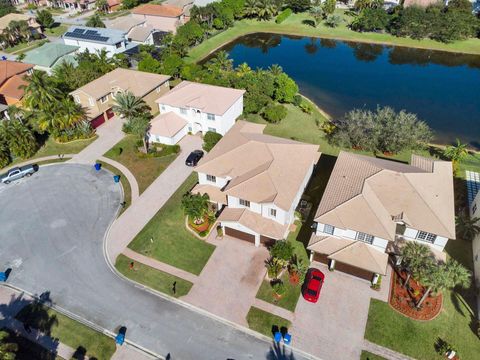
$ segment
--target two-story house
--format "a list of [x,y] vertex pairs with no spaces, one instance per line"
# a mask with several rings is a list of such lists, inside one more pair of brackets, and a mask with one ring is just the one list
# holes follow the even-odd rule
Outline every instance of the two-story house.
[[[480,187],[480,179],[478,173],[470,173],[470,179],[467,173],[467,181],[476,184],[469,189],[469,198],[470,202],[469,207],[469,214],[471,219],[479,219],[480,215],[480,191],[476,190]],[[477,288],[480,288],[480,234],[476,234],[472,240],[473,259],[475,282]],[[478,309],[480,309],[480,299],[478,296],[477,299]],[[478,221],[477,220],[477,225],[480,225]]]
[[131,10],[133,19],[144,20],[146,24],[157,30],[167,32],[175,33],[177,28],[186,22],[185,10],[183,8],[167,4],[143,4]]
[[195,134],[199,132],[203,134],[209,131],[225,135],[234,124],[236,119],[243,113],[243,98],[244,90],[235,89],[186,81],[183,81],[166,94],[157,99],[160,115],[152,120],[149,135],[149,141],[171,145],[175,144],[188,133]]
[[[30,15],[17,13],[10,13],[0,18],[0,34],[3,34],[12,22],[24,21],[28,24],[31,35],[32,36],[39,34],[42,34],[42,30],[40,24],[36,21],[35,17]],[[10,36],[13,36],[10,32]]]
[[79,47],[80,52],[87,50],[91,53],[96,53],[102,50],[106,51],[108,57],[112,57],[117,54],[125,52],[128,48],[127,33],[124,31],[114,29],[98,28],[79,26],[71,26],[67,32],[62,37],[65,44]]
[[14,61],[4,60],[0,62],[0,104],[9,105],[13,105],[17,104],[21,101],[24,95],[24,91],[23,86],[29,85],[26,79],[32,72],[34,65]]
[[194,193],[208,194],[211,201],[222,211],[218,219],[226,235],[251,242],[258,246],[262,244],[266,245],[286,237],[295,218],[294,212],[307,185],[320,155],[318,146],[262,134],[266,125],[238,121],[230,130],[199,163],[195,170],[198,174],[198,183],[192,191]]
[[406,241],[416,241],[429,246],[436,257],[445,260],[444,247],[449,239],[455,239],[455,223],[452,167],[451,162],[441,161],[412,155],[410,165],[392,161],[354,154],[342,151],[339,155],[315,216],[316,230],[312,236],[307,248],[311,251],[311,259],[327,264],[332,269],[336,269],[371,281],[386,273],[389,254],[399,254],[399,250]]
[[81,87],[70,93],[76,102],[86,109],[87,115],[93,127],[96,128],[115,115],[113,114],[112,107],[115,103],[115,97],[118,93],[127,92],[131,92],[137,97],[141,97],[151,109],[154,114],[157,110],[155,100],[170,89],[169,82],[170,76],[156,74],[121,68],[118,68]]

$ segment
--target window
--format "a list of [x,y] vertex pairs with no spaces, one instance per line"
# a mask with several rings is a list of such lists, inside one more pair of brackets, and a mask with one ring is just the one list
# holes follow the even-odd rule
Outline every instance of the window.
[[78,95],[74,95],[74,101],[78,104],[82,103],[81,102],[80,97]]
[[184,115],[188,114],[187,113],[187,109],[185,108],[180,108],[180,113]]
[[214,128],[208,127],[208,131],[211,132],[212,132],[216,133],[216,129]]
[[122,43],[120,42],[115,45],[117,49],[121,47],[122,45]]
[[472,208],[472,214],[475,214],[477,209],[477,204],[475,203]]
[[215,115],[213,114],[207,113],[207,119],[209,120],[213,120],[214,122],[215,118]]
[[163,105],[161,105],[161,110],[164,111],[166,110],[166,107]]
[[100,102],[103,104],[107,102],[108,98],[108,95],[104,96],[100,98]]
[[89,105],[91,106],[95,106],[95,102],[93,98],[89,98]]
[[156,88],[156,92],[159,93],[161,90],[161,86],[159,86]]
[[206,179],[207,177],[207,181],[215,183],[216,181],[216,177],[212,175],[208,175],[207,173]]
[[325,223],[323,232],[328,234],[333,235],[334,233],[335,227],[331,225],[326,224]]
[[240,206],[241,205],[246,207],[250,207],[250,201],[245,200],[241,199],[239,199]]
[[373,242],[374,236],[361,232],[357,232],[356,236],[356,240],[360,241],[370,244],[374,243]]
[[419,240],[431,243],[435,243],[433,242],[435,241],[437,236],[433,234],[426,232],[422,231],[418,231],[417,234],[416,239]]
[[276,217],[277,213],[277,210],[272,208],[271,210],[270,208],[270,216],[275,217]]

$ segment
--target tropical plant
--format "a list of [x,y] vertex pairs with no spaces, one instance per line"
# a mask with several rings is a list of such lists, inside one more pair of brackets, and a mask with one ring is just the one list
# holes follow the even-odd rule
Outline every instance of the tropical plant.
[[272,64],[268,69],[268,70],[272,76],[276,77],[282,74],[283,73],[283,69],[280,65],[276,64]]
[[300,258],[295,254],[293,254],[289,262],[288,266],[288,270],[290,274],[294,273],[298,274],[300,283],[303,283],[305,277],[308,270],[308,264],[307,264]]
[[98,11],[105,13],[108,11],[108,1],[106,0],[96,0],[95,3],[95,5]]
[[284,284],[281,280],[279,280],[272,283],[272,288],[276,295],[281,296],[286,292],[286,288]]
[[244,62],[244,63],[241,64],[237,66],[236,71],[237,75],[241,77],[245,75],[251,74],[252,72],[252,70],[248,64]]
[[309,12],[310,16],[314,19],[315,26],[318,27],[325,15],[325,12],[323,7],[321,6],[314,6],[310,8]]
[[226,51],[220,50],[212,60],[210,60],[208,65],[209,69],[217,69],[224,72],[231,71],[233,67],[233,60],[229,58],[229,54]]
[[447,146],[443,151],[443,155],[450,160],[454,162],[461,162],[468,155],[467,144],[463,144],[457,137],[456,141],[456,144],[454,145]]
[[208,194],[193,194],[189,192],[182,196],[181,206],[184,212],[189,218],[193,219],[193,222],[198,225],[203,223],[205,218],[208,214],[209,204],[209,198]]
[[257,9],[256,4],[257,6],[257,0],[245,0],[244,8],[243,9],[243,13],[244,17],[248,18],[252,18],[257,16]]
[[323,3],[323,9],[326,15],[330,15],[334,13],[336,6],[336,0],[325,0]]
[[11,156],[7,141],[5,141],[7,140],[2,138],[1,133],[0,136],[0,168],[2,168],[8,165],[11,161]]
[[275,16],[277,12],[277,7],[273,0],[257,0],[256,5],[256,10],[258,19],[263,20],[268,20]]
[[20,85],[25,90],[24,103],[30,110],[51,111],[57,102],[62,96],[61,92],[57,87],[55,82],[45,71],[34,70],[30,77],[27,85]]
[[293,254],[293,248],[292,244],[288,241],[284,240],[279,240],[281,241],[276,241],[269,251],[271,256],[280,260],[286,265],[291,258]]
[[126,92],[121,92],[115,95],[115,105],[111,108],[115,113],[127,119],[130,119],[150,116],[150,108],[141,97],[136,97],[132,92],[128,91]]
[[472,218],[464,214],[462,214],[456,217],[456,229],[457,237],[464,240],[471,241],[475,238],[476,235],[480,234],[480,218],[476,217]]
[[421,244],[417,242],[410,241],[405,244],[405,246],[401,249],[402,265],[408,274],[403,286],[406,287],[408,284],[412,274],[418,274],[421,268],[425,266],[432,260],[433,255],[430,249],[427,245]]
[[38,147],[36,139],[31,129],[19,119],[13,119],[12,120],[0,122],[0,137],[5,140],[8,145],[10,153],[16,157],[25,158],[31,157],[34,154]]
[[[74,127],[79,123],[87,118],[86,115],[85,110],[70,97],[66,97],[58,102],[58,108],[55,115],[57,126],[54,127],[61,130]],[[50,125],[48,128],[52,128]]]
[[326,26],[333,28],[337,27],[340,23],[341,23],[342,19],[339,15],[333,14],[329,14],[331,15],[328,15],[324,22]]
[[269,259],[265,260],[265,266],[267,269],[268,278],[276,280],[277,279],[279,274],[283,267],[282,263],[278,259],[274,257],[270,257]]
[[104,23],[98,14],[95,14],[89,18],[85,24],[85,25],[89,27],[104,28],[106,27]]
[[36,19],[37,21],[42,27],[47,28],[51,28],[54,24],[55,22],[51,13],[47,10],[38,10],[36,14],[37,14]]
[[293,79],[291,79],[287,74],[283,73],[275,77],[275,82],[274,99],[280,102],[285,103],[290,103],[294,101],[294,98],[297,93],[299,89],[298,86]]
[[0,330],[0,359],[5,360],[15,360],[16,358],[16,353],[18,350],[18,345],[9,341],[8,339],[10,335],[7,331]]

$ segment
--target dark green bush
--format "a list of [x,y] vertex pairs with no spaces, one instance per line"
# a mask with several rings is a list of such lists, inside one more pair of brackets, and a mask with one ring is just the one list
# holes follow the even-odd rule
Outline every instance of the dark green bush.
[[203,139],[204,140],[203,144],[203,148],[205,151],[209,151],[219,142],[222,137],[222,135],[217,133],[208,131],[205,135]]
[[287,113],[287,109],[283,105],[277,104],[272,104],[267,106],[264,110],[262,114],[262,117],[267,121],[271,123],[277,123],[284,119],[286,117]]

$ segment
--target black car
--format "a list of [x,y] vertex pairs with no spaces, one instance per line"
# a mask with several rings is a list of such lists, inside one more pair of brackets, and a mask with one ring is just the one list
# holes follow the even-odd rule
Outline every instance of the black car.
[[204,152],[200,150],[196,150],[192,152],[191,152],[184,163],[188,166],[196,166],[204,154]]

